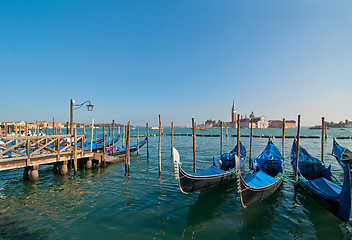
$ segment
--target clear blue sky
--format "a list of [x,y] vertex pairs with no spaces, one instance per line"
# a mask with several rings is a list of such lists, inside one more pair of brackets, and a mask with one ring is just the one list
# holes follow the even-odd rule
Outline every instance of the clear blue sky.
[[302,125],[313,125],[321,123],[321,116],[325,116],[328,121],[352,120],[352,0],[250,0],[130,0],[92,1],[50,0],[24,1],[2,0],[0,4],[0,71],[1,93],[0,121],[24,120],[30,122],[37,120],[51,121],[54,116],[60,123],[69,120],[69,102],[72,97],[79,104],[89,99],[94,105],[94,112],[88,112],[83,108],[74,111],[75,121],[89,123],[93,117],[96,122],[111,122],[126,123],[129,119],[133,125],[148,122],[152,125],[158,124],[158,113],[162,115],[163,125],[169,125],[172,120],[177,125],[190,124],[193,116],[198,123],[210,119],[229,121],[232,103],[234,99],[238,113],[248,116],[252,110],[258,115],[265,115],[269,119],[297,119],[298,114],[302,114]]

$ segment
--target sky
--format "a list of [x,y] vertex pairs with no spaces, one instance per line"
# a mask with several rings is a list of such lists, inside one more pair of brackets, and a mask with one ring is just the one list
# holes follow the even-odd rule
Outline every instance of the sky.
[[351,102],[352,82],[352,1],[348,0],[183,0],[53,0],[49,1],[1,0],[0,5],[0,121],[50,121],[67,122],[70,115],[70,99],[74,99],[77,104],[90,100],[95,109],[89,113],[85,107],[74,110],[74,121],[88,123],[94,118],[96,123],[115,122],[125,124],[128,120],[133,125],[157,125],[159,113],[165,126],[173,122],[177,126],[190,125],[193,117],[198,124],[209,119],[231,121],[231,103],[235,102],[237,113],[248,116],[252,111],[258,116],[264,115],[269,119],[295,119],[301,114],[302,127],[320,124],[322,115],[329,121],[352,120]]

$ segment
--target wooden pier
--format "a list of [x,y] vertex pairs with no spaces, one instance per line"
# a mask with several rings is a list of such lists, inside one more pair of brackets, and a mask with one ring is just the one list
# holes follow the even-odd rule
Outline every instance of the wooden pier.
[[[91,150],[85,151],[83,148],[84,136],[74,134],[72,135],[56,135],[34,136],[8,137],[1,137],[0,140],[2,143],[0,146],[0,171],[13,169],[24,168],[24,179],[32,180],[33,181],[38,180],[38,171],[39,165],[50,164],[54,164],[54,172],[61,174],[68,174],[68,163],[73,162],[75,173],[77,170],[77,164],[79,160],[86,168],[91,168],[94,160],[99,165],[102,159],[102,154],[92,152]],[[78,143],[76,148],[74,143]]]

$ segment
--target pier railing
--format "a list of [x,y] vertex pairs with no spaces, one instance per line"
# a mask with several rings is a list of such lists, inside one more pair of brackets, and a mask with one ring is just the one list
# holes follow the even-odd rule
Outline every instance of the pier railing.
[[[73,155],[75,154],[83,156],[84,149],[83,146],[84,139],[84,135],[47,135],[43,136],[33,136],[11,137],[0,137],[0,163],[7,162],[13,162],[22,160],[26,160],[26,165],[29,166],[31,165],[30,161],[35,160],[49,158],[56,158],[59,162],[62,156]],[[77,144],[76,148],[74,143],[78,143]]]

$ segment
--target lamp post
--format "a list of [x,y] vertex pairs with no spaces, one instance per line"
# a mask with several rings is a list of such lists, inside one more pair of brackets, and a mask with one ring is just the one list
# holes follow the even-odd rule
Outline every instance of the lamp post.
[[90,101],[86,101],[81,104],[75,104],[75,101],[72,99],[71,98],[70,105],[70,134],[73,134],[73,109],[78,109],[85,105],[86,103],[87,105],[87,109],[88,111],[92,111],[93,110],[93,106]]

